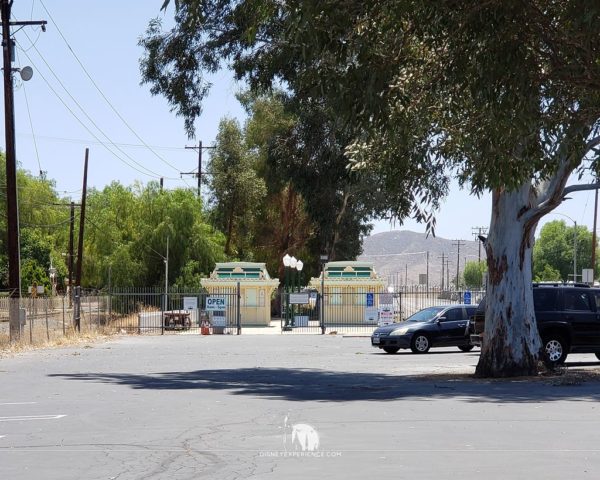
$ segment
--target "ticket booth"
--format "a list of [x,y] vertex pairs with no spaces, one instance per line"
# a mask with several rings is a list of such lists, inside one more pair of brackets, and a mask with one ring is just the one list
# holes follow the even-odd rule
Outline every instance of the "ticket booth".
[[272,279],[266,269],[265,263],[243,262],[230,262],[228,263],[217,263],[210,277],[201,280],[201,284],[207,291],[209,295],[218,295],[224,292],[236,292],[238,281],[240,286],[240,313],[242,326],[269,326],[271,319],[271,298],[279,283],[279,279]]
[[316,290],[321,293],[323,287],[325,296],[324,303],[324,322],[329,325],[362,325],[377,324],[381,295],[386,293],[386,285],[384,280],[378,276],[372,263],[353,261],[336,261],[326,263],[321,276],[311,279],[310,284],[311,289]]

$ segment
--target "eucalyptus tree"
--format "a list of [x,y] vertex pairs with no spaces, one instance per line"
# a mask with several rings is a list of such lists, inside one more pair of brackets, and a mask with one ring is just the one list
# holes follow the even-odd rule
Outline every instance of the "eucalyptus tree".
[[164,33],[158,20],[152,21],[142,44],[146,50],[141,72],[155,94],[164,94],[184,119],[189,134],[209,87],[205,75],[227,65],[256,89],[282,83],[296,98],[321,99],[353,128],[354,142],[345,150],[354,171],[375,172],[387,197],[387,212],[402,218],[410,214],[434,227],[434,212],[447,192],[449,179],[455,177],[476,195],[489,190],[492,195],[492,217],[486,245],[488,270],[488,300],[486,304],[486,336],[476,373],[485,377],[536,374],[542,348],[535,324],[531,284],[533,236],[540,218],[557,207],[567,194],[590,186],[566,185],[573,171],[598,170],[597,148],[600,144],[600,6],[597,2],[534,0],[527,2],[508,1],[332,0],[256,0],[226,1],[178,0],[175,4],[175,25]]
[[242,130],[237,121],[230,119],[222,119],[219,125],[219,131],[216,139],[215,148],[211,153],[209,169],[210,177],[211,196],[210,201],[217,228],[224,232],[226,237],[225,250],[226,254],[248,259],[249,246],[255,212],[266,194],[266,188],[264,180],[257,175],[256,166],[256,157],[246,148]]

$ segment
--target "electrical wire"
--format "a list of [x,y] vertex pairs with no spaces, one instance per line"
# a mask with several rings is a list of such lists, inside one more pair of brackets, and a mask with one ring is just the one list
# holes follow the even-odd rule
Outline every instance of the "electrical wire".
[[[163,176],[149,169],[137,161],[115,144],[112,140],[87,112],[69,91],[39,50],[35,45],[34,49],[48,69],[65,92],[92,125],[105,137],[109,144],[121,153],[126,156],[129,160],[148,172],[150,173],[144,173],[148,176],[156,178]],[[31,40],[29,36],[24,30],[24,34],[30,42]],[[25,52],[24,53],[33,64],[31,57]]]
[[[71,218],[69,216],[69,218],[63,221],[53,224],[29,224],[20,222],[20,225],[24,227],[37,228],[53,228],[64,225],[70,222]],[[80,218],[80,213],[76,214],[74,218]]]
[[24,50],[24,52],[28,59],[36,69],[43,80],[52,92],[63,105],[82,127],[104,147],[107,151],[124,164],[144,175],[154,178],[160,178],[160,175],[150,174],[139,169],[128,162],[108,147],[108,145],[99,138],[77,115],[67,104],[64,100],[52,86],[46,77],[41,72],[28,54]]
[[76,60],[86,75],[98,92],[113,111],[123,123],[140,142],[161,161],[175,170],[180,173],[180,169],[179,169],[170,163],[161,156],[150,146],[142,138],[130,125],[123,117],[121,114],[114,106],[97,84],[71,46],[63,34],[60,28],[50,13],[42,0],[40,0],[40,3],[63,40],[73,56]]
[[[98,142],[82,139],[50,136],[38,135],[37,136],[38,139],[50,140],[67,143],[80,144],[91,144],[100,145],[100,142]],[[152,148],[162,150],[184,151],[186,147],[164,146],[152,146]],[[133,148],[146,148],[143,144],[120,143],[114,143],[122,147]],[[19,134],[22,136],[26,136],[29,134]]]
[[[40,157],[36,137],[34,129],[27,95],[25,82],[22,82],[23,91],[25,99],[28,116],[35,150],[38,165],[40,174],[40,177],[42,177],[43,170],[41,166]],[[17,58],[20,64],[19,56],[17,50]]]

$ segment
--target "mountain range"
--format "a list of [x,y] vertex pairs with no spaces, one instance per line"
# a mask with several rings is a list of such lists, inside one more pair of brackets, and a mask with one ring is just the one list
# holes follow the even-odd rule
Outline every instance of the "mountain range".
[[363,253],[358,257],[358,261],[372,262],[377,273],[388,281],[389,285],[416,285],[420,283],[426,284],[426,274],[429,270],[429,287],[442,286],[442,256],[444,263],[443,272],[444,276],[443,285],[453,284],[456,278],[458,260],[459,266],[459,274],[462,275],[465,263],[469,261],[485,260],[485,250],[479,241],[460,240],[460,252],[458,252],[457,241],[406,230],[399,230],[376,234],[363,238]]

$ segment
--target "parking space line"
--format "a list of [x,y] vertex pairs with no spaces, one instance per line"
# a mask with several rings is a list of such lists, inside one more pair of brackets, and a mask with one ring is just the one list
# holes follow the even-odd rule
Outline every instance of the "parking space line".
[[24,421],[47,420],[53,420],[62,418],[67,416],[63,414],[57,415],[38,415],[24,416],[20,416],[0,417],[0,422],[15,421]]
[[11,405],[30,405],[38,403],[36,402],[3,402],[5,403],[0,403],[0,406]]

